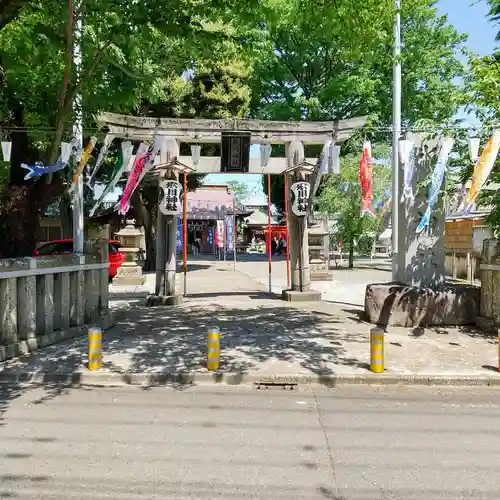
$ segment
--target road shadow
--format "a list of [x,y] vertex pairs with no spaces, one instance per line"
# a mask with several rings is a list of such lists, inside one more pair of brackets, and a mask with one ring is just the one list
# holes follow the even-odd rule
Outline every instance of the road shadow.
[[[221,333],[221,373],[237,374],[265,372],[265,367],[277,362],[288,362],[292,375],[298,372],[308,375],[331,376],[338,365],[358,367],[363,361],[353,358],[342,345],[346,342],[367,343],[367,335],[358,332],[350,333],[344,328],[345,319],[329,313],[285,306],[280,300],[269,301],[267,294],[247,293],[243,295],[254,295],[256,302],[265,296],[266,302],[249,307],[236,304],[223,306],[216,303],[197,302],[189,306],[148,308],[138,307],[130,309],[119,321],[117,326],[103,334],[103,354],[105,370],[122,375],[125,382],[129,373],[168,374],[165,381],[182,388],[183,374],[204,370],[206,363],[206,337],[209,327],[218,327]],[[73,374],[73,378],[67,382],[76,385],[86,359],[86,341],[84,337],[72,343],[60,344],[39,351],[37,355],[20,360],[11,368],[7,367],[5,371],[29,372],[34,371],[45,373],[59,372]]]

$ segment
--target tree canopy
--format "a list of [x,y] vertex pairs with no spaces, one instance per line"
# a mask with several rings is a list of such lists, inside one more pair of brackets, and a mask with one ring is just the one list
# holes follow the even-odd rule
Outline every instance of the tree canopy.
[[[247,111],[250,99],[249,87],[245,83],[251,69],[252,31],[246,26],[246,15],[254,6],[255,2],[246,2],[243,7],[232,0],[173,0],[166,9],[163,1],[145,0],[139,9],[127,0],[75,0],[75,5],[80,5],[83,24],[81,43],[83,55],[81,78],[76,74],[73,61],[74,21],[66,3],[59,0],[27,1],[0,33],[0,125],[12,142],[12,155],[8,179],[9,187],[0,194],[0,231],[9,235],[0,246],[0,255],[28,254],[34,249],[36,222],[46,207],[59,197],[69,208],[69,201],[66,194],[67,172],[55,176],[47,189],[47,178],[25,181],[21,162],[32,163],[41,160],[52,164],[58,157],[60,141],[70,139],[75,96],[82,91],[85,132],[86,136],[97,133],[92,116],[100,110],[131,114],[154,114],[158,116],[207,116],[216,117],[243,116]],[[17,230],[19,217],[31,223],[30,230],[21,232]],[[0,170],[0,181],[7,180]]]
[[[345,119],[357,116],[369,116],[371,126],[388,130],[392,111],[392,77],[393,17],[392,2],[353,2],[346,0],[333,2],[321,2],[322,8],[319,22],[314,0],[275,2],[266,27],[266,42],[269,48],[256,64],[252,81],[252,115],[266,119],[324,120]],[[433,0],[416,0],[402,3],[402,15],[403,124],[409,126],[420,120],[429,120],[438,125],[449,121],[464,101],[464,92],[456,80],[465,75],[465,67],[458,57],[467,36],[458,33],[445,16],[439,16]],[[278,188],[272,190],[278,207],[283,208],[282,180],[272,179]],[[389,141],[389,132],[379,132],[376,138]]]
[[[391,113],[392,47],[393,0],[271,0],[239,2],[232,0],[171,0],[166,9],[164,0],[143,0],[139,9],[131,0],[73,0],[78,15],[82,15],[83,27],[81,42],[83,57],[81,78],[76,74],[73,60],[74,20],[68,10],[69,0],[0,0],[0,127],[13,143],[11,168],[0,167],[0,181],[10,185],[0,193],[0,232],[10,235],[0,243],[0,255],[31,251],[35,240],[36,222],[47,206],[58,200],[68,205],[65,174],[53,176],[49,185],[46,178],[25,182],[21,162],[54,161],[59,153],[59,143],[70,138],[75,94],[82,92],[86,136],[97,133],[92,116],[100,110],[146,116],[187,117],[332,120],[366,114],[370,117],[371,137],[376,141],[388,140],[387,126]],[[434,0],[403,1],[403,118],[407,125],[424,118],[439,124],[448,122],[464,99],[456,78],[464,75],[464,67],[457,56],[465,39],[436,11]],[[280,209],[283,202],[283,180],[275,176],[271,187],[273,203]],[[149,199],[150,211],[156,202],[154,189],[145,185],[140,195]],[[30,222],[28,231],[18,234],[18,217]],[[343,154],[355,153],[349,142],[344,147]]]

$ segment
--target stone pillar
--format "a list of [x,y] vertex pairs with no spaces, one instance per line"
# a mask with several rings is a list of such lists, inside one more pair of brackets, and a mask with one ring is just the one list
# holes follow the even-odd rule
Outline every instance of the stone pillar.
[[15,278],[0,279],[0,345],[9,345],[18,341],[17,315],[17,279]]
[[327,270],[329,271],[330,269],[330,240],[328,220],[328,216],[326,215],[325,214],[323,223],[324,225],[324,229],[326,233],[323,238],[323,257],[325,261]]
[[[290,301],[300,301],[321,300],[321,293],[311,290],[311,283],[309,261],[308,228],[306,217],[299,217],[294,214],[291,209],[293,200],[293,196],[290,188],[294,183],[305,179],[305,172],[298,169],[288,175],[288,185],[289,227],[290,262],[291,278],[291,290],[284,290],[282,296],[283,300]],[[286,145],[287,164],[287,168],[291,168],[296,165],[301,161],[305,159],[303,144],[299,141],[294,141]]]
[[71,290],[70,303],[70,326],[79,326],[84,324],[85,300],[84,294],[85,292],[85,275],[84,271],[78,271],[70,273],[70,286]]
[[40,335],[45,335],[54,332],[54,274],[45,274],[36,277],[36,313],[37,333]]
[[[176,305],[180,303],[182,299],[182,295],[177,293],[176,279],[177,269],[176,255],[177,237],[177,223],[176,216],[165,216],[158,208],[157,219],[156,275],[155,292],[155,296],[149,297],[147,305]],[[180,146],[179,141],[172,139],[168,139],[162,147],[160,151],[160,160],[161,164],[166,164],[180,156]],[[171,168],[167,168],[164,178],[159,180],[168,179],[178,180],[178,173]]]
[[496,332],[500,325],[500,247],[497,241],[493,239],[486,239],[483,243],[483,250],[481,255],[480,268],[480,279],[481,283],[480,294],[479,314],[476,319],[477,326],[486,331]]
[[[101,270],[96,270],[97,278],[96,290],[97,300],[97,315],[104,315],[108,314],[109,290],[109,268],[107,267]],[[92,255],[97,261],[97,263],[109,263],[109,237],[103,238],[98,237],[97,239],[87,240],[87,247],[86,252]],[[109,231],[105,234],[109,235]]]
[[[445,255],[444,244],[445,216],[443,196],[440,196],[432,211],[429,232],[416,233],[416,229],[428,205],[428,186],[422,184],[428,181],[436,164],[438,140],[425,141],[422,136],[415,135],[408,138],[415,144],[416,165],[413,183],[415,200],[412,206],[400,205],[398,223],[398,280],[401,284],[425,288],[436,288],[445,283]],[[402,193],[404,182],[404,177],[401,171],[399,177],[400,181],[399,192]]]
[[177,266],[176,257],[177,235],[177,223],[176,216],[166,216],[167,230],[167,239],[166,258],[165,291],[165,296],[172,297],[177,295],[176,282]]
[[62,330],[70,327],[70,295],[71,294],[70,277],[70,273],[59,273],[54,276],[54,330]]
[[136,258],[140,243],[141,233],[135,226],[135,220],[127,220],[127,224],[125,228],[119,231],[116,235],[122,244],[120,251],[125,254],[125,262],[118,268],[117,273],[113,281],[113,286],[133,286],[144,285],[147,279],[142,274],[142,268],[136,264]]
[[99,315],[107,315],[109,312],[109,274],[107,269],[99,271]]
[[[17,314],[18,334],[20,340],[28,340],[36,337],[36,275],[21,277],[17,279]],[[33,258],[29,258],[29,269],[37,269],[37,259]]]
[[89,270],[85,272],[85,302],[84,319],[86,324],[90,323],[98,316],[99,304],[99,270]]
[[[166,217],[158,209],[157,216],[156,239],[156,268],[155,291],[155,295],[159,296],[163,295],[164,289],[165,268],[167,239]],[[161,196],[161,189],[159,189],[159,196]]]

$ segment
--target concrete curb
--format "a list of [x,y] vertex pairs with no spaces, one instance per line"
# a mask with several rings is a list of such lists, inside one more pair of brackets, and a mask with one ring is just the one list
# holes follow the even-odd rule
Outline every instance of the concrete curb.
[[174,386],[207,385],[211,384],[232,386],[239,385],[261,386],[265,387],[272,386],[322,385],[328,387],[333,387],[349,385],[389,385],[412,386],[483,386],[500,387],[500,376],[435,375],[385,374],[381,375],[369,374],[299,375],[267,376],[256,373],[213,373],[195,372],[173,373],[142,373],[90,372],[82,369],[72,372],[32,372],[28,371],[19,373],[11,372],[0,373],[0,383],[33,383],[42,384],[47,383],[80,386]]

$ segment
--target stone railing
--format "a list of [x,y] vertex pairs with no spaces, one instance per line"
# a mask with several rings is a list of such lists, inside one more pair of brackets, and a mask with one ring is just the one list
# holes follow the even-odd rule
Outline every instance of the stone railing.
[[95,322],[104,328],[109,327],[110,321],[108,313],[108,242],[93,245],[91,252],[81,256],[74,255],[0,260],[0,361],[30,352],[40,347],[85,333],[85,326]]
[[481,282],[480,305],[480,311],[477,320],[477,325],[484,330],[489,331],[496,331],[500,326],[500,246],[496,240],[492,239],[488,239],[483,242],[483,248],[480,267]]
[[473,283],[475,279],[480,278],[480,261],[481,257],[479,253],[471,250],[456,249],[446,249],[445,254],[445,269],[446,275],[451,277],[454,279],[463,279]]

